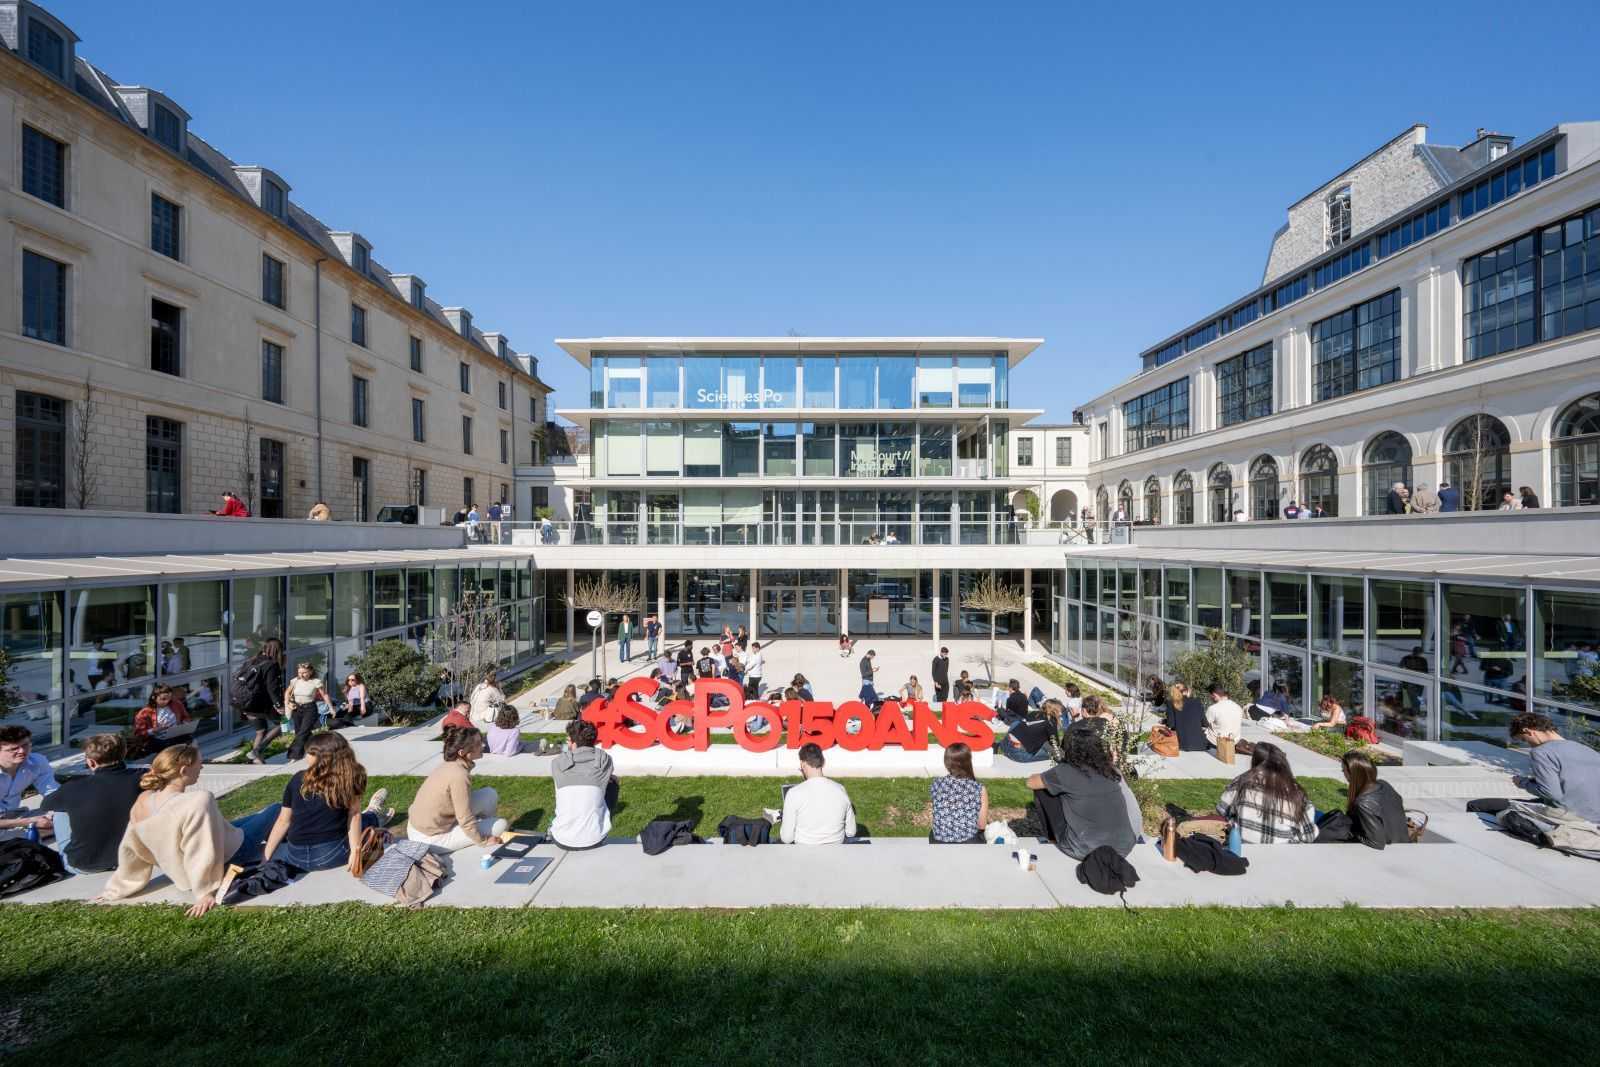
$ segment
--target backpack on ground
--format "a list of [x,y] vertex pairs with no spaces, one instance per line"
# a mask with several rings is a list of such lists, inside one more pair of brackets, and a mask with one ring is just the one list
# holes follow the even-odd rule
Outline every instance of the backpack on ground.
[[772,825],[764,818],[750,819],[729,815],[717,827],[726,844],[753,846],[770,843]]
[[0,841],[0,898],[15,896],[65,878],[66,872],[60,856],[54,851],[38,843],[18,837]]
[[261,711],[264,704],[270,704],[266,675],[267,664],[257,657],[242,665],[233,680],[229,692],[230,705],[236,713],[252,713]]
[[1347,739],[1365,744],[1378,744],[1379,740],[1373,720],[1365,715],[1356,715],[1351,718],[1345,730],[1345,735]]

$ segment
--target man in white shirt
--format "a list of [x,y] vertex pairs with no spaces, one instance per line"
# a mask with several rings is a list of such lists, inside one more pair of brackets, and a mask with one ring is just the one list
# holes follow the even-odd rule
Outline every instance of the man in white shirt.
[[788,790],[785,796],[779,835],[783,843],[806,845],[839,844],[856,833],[856,821],[852,805],[845,789],[824,775],[824,759],[821,748],[813,742],[800,748],[799,757],[804,782]]
[[754,699],[760,699],[762,695],[762,679],[764,671],[764,659],[759,642],[751,642],[750,651],[744,664],[747,692],[754,694]]
[[1214,746],[1219,738],[1225,737],[1236,741],[1240,739],[1244,714],[1242,707],[1230,698],[1221,684],[1214,682],[1210,688],[1212,702],[1206,711],[1206,727],[1205,731],[1208,741]]

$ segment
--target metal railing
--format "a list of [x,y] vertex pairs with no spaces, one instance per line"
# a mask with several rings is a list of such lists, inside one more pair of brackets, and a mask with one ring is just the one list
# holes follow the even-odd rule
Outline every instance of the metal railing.
[[649,545],[664,546],[734,545],[895,547],[910,545],[1014,545],[1040,543],[1026,525],[998,515],[965,515],[958,518],[921,519],[908,515],[878,514],[818,518],[700,523],[685,522],[678,518],[655,519],[482,522],[468,531],[467,543],[539,546]]

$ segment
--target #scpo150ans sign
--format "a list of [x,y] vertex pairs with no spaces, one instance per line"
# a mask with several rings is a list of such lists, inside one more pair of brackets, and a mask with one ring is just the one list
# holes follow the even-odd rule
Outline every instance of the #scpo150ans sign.
[[[946,702],[938,715],[924,702],[885,701],[876,720],[864,703],[850,700],[838,705],[823,701],[745,702],[741,685],[726,679],[696,679],[693,700],[670,701],[658,711],[634,700],[655,695],[657,686],[651,679],[635,678],[621,685],[609,701],[592,701],[581,716],[597,726],[601,746],[643,750],[658,744],[674,751],[707,751],[713,727],[728,727],[740,746],[753,752],[769,752],[785,744],[792,750],[812,742],[825,749],[837,746],[850,751],[879,750],[889,745],[909,750],[927,750],[930,733],[942,747],[964,742],[979,752],[992,746],[995,734],[988,724],[994,709],[976,702]],[[674,717],[692,722],[692,730],[681,735],[668,726]],[[749,719],[766,718],[770,729],[764,733],[750,733]],[[712,695],[726,698],[725,706],[709,706]],[[845,728],[852,718],[861,724],[854,733]]]

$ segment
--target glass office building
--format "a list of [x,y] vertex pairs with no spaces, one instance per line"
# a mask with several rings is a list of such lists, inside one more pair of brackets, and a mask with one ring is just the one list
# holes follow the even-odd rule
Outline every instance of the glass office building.
[[[294,566],[271,553],[237,557],[242,566],[211,576],[152,572],[114,579],[101,577],[38,582],[12,582],[0,588],[0,646],[7,652],[14,705],[3,722],[29,725],[40,748],[67,745],[89,734],[127,728],[158,683],[174,687],[203,734],[240,727],[227,702],[228,685],[239,667],[270,637],[283,641],[290,677],[299,662],[309,662],[337,696],[353,657],[380,639],[397,638],[418,647],[471,589],[503,620],[497,658],[503,670],[517,670],[543,654],[544,612],[541,575],[528,558],[479,551],[389,553],[390,560],[374,561],[371,553],[327,553],[327,566],[303,565],[319,553],[297,554]],[[361,563],[333,562],[342,556],[364,559]],[[168,569],[181,557],[163,557]]]
[[1314,717],[1320,697],[1331,694],[1351,714],[1368,714],[1388,739],[1469,740],[1505,745],[1507,721],[1519,710],[1538,709],[1570,728],[1592,729],[1600,723],[1600,591],[1480,577],[1462,581],[1317,570],[1176,563],[1096,553],[1094,560],[1069,559],[1057,580],[1052,652],[1069,665],[1131,689],[1153,673],[1165,677],[1175,654],[1206,640],[1207,629],[1222,629],[1256,658],[1250,678],[1267,686],[1282,682],[1295,714]]

